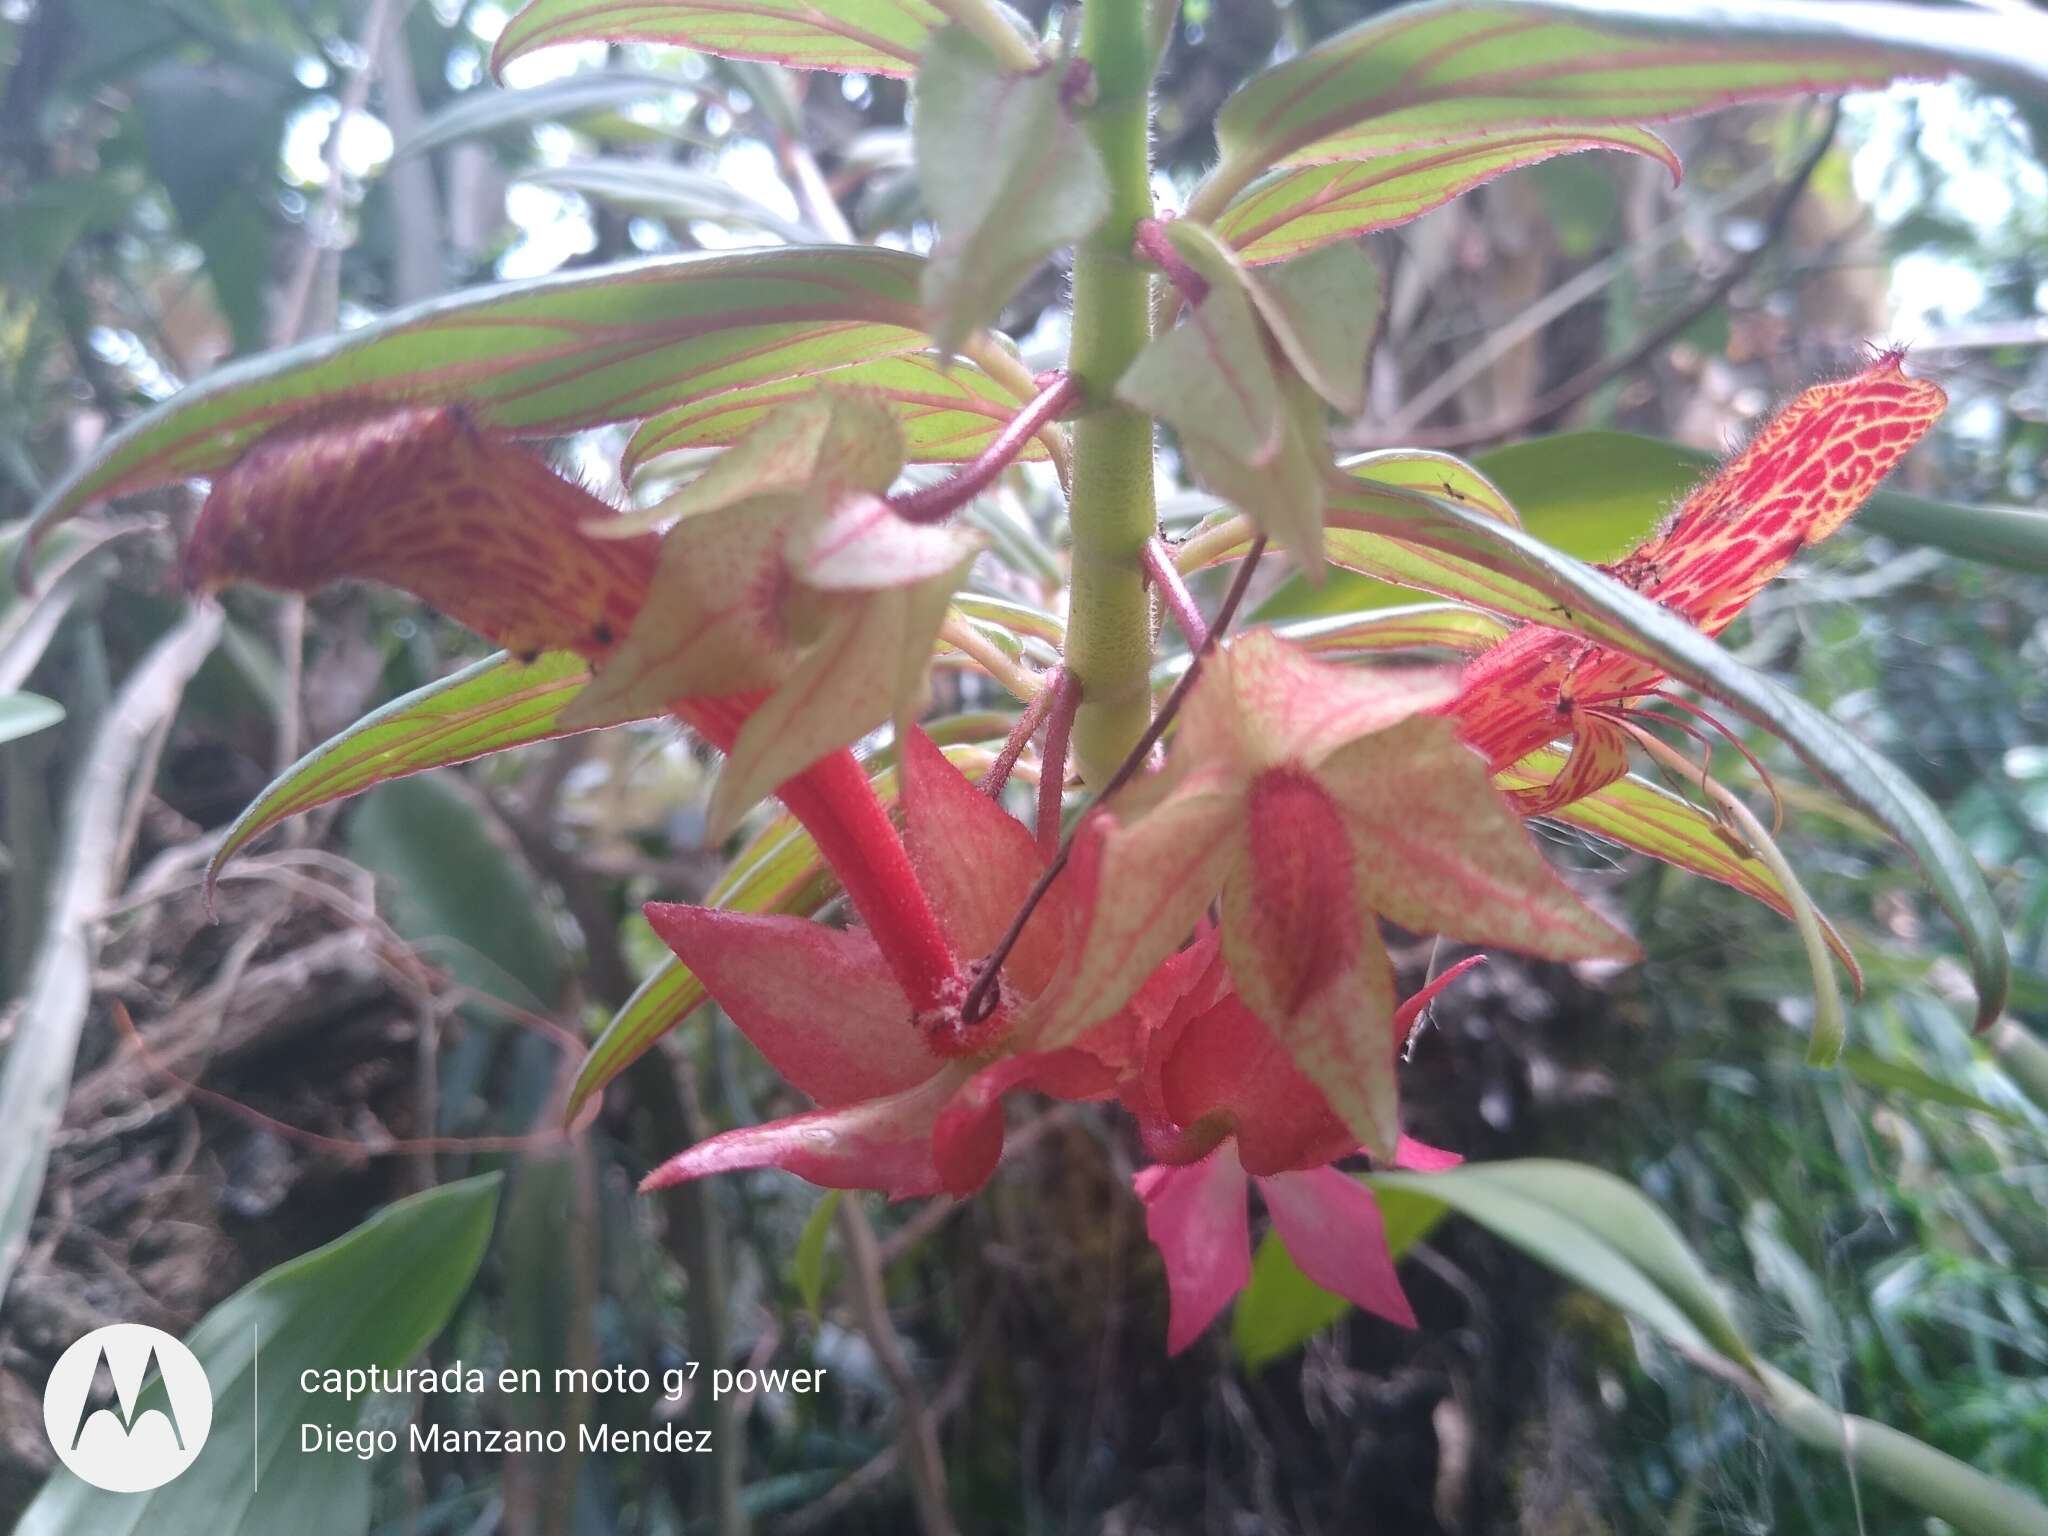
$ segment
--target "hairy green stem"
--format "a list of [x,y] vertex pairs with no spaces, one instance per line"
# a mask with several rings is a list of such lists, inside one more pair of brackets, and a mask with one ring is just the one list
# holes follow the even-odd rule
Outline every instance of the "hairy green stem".
[[1095,97],[1084,122],[1111,181],[1112,211],[1074,258],[1073,341],[1068,371],[1079,380],[1091,410],[1074,429],[1074,480],[1070,508],[1073,545],[1070,612],[1065,661],[1082,690],[1072,738],[1076,764],[1085,782],[1100,785],[1150,723],[1151,612],[1142,569],[1143,550],[1155,531],[1152,424],[1147,416],[1112,401],[1113,387],[1149,339],[1150,278],[1131,252],[1136,225],[1152,215],[1148,129],[1149,88],[1154,59],[1143,0],[1088,0],[1083,12],[1081,58],[1093,69]]

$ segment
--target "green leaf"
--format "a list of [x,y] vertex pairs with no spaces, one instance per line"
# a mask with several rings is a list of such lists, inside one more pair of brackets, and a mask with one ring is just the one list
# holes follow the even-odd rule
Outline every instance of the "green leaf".
[[[372,1463],[352,1455],[302,1453],[301,1424],[354,1430],[371,1401],[300,1390],[302,1372],[403,1367],[441,1331],[473,1280],[492,1230],[500,1176],[490,1173],[395,1202],[346,1236],[265,1273],[209,1312],[184,1340],[208,1373],[215,1413],[204,1453],[182,1477],[146,1494],[114,1494],[97,1490],[60,1468],[16,1526],[16,1536],[136,1536],[208,1532],[228,1536],[363,1536],[371,1521]],[[142,1391],[139,1406],[162,1405],[162,1383],[154,1381]]]
[[801,1300],[814,1322],[819,1318],[825,1282],[825,1248],[844,1191],[830,1190],[823,1196],[806,1220],[793,1256],[793,1275]]
[[[1717,467],[1712,455],[1663,440],[1623,432],[1587,431],[1555,435],[1495,450],[1477,461],[1524,514],[1525,526],[1586,559],[1607,559],[1626,551],[1664,513]],[[1852,527],[2012,569],[2048,573],[2048,513],[2018,508],[1976,507],[1930,500],[1894,490],[1879,489],[1857,515]],[[1553,525],[1585,531],[1584,548],[1563,543],[1551,533]]]
[[1506,636],[1509,627],[1490,615],[1452,604],[1420,604],[1337,614],[1274,626],[1276,634],[1313,653],[1334,656],[1360,655],[1419,648],[1439,648],[1470,654],[1486,649]]
[[1442,1204],[1467,1216],[1553,1270],[1611,1302],[1666,1337],[1694,1360],[1731,1374],[1752,1375],[1757,1399],[1790,1433],[1854,1475],[1884,1487],[1968,1536],[2041,1536],[2048,1528],[2048,1507],[1917,1440],[1870,1420],[1840,1414],[1787,1376],[1750,1355],[1703,1267],[1668,1218],[1632,1186],[1598,1169],[1565,1162],[1533,1160],[1465,1166],[1429,1175],[1386,1173],[1367,1176],[1375,1190],[1402,1190]]
[[1683,1347],[1710,1349],[1750,1370],[1755,1363],[1741,1332],[1723,1306],[1707,1273],[1668,1218],[1634,1187],[1601,1169],[1557,1160],[1529,1159],[1461,1166],[1432,1174],[1376,1173],[1366,1178],[1373,1190],[1397,1190],[1438,1202],[1472,1219],[1551,1268],[1638,1317]]
[[[1351,1310],[1353,1304],[1313,1283],[1300,1269],[1277,1234],[1269,1231],[1256,1249],[1250,1281],[1235,1303],[1231,1331],[1233,1345],[1247,1369],[1253,1372],[1290,1353]],[[1384,1223],[1389,1251],[1396,1260],[1433,1228],[1445,1215],[1445,1206],[1407,1191],[1375,1191]]]
[[[877,393],[896,414],[909,462],[952,463],[969,461],[985,448],[1025,403],[1020,397],[977,367],[956,359],[949,368],[937,354],[927,352],[876,359],[805,379],[781,380],[706,397],[651,417],[636,430],[626,449],[622,469],[629,476],[659,455],[676,451],[729,446],[771,411],[824,384]],[[1042,461],[1048,456],[1041,439],[1034,438],[1017,457],[1025,461]]]
[[2007,1124],[2025,1124],[2024,1118],[1994,1105],[1973,1093],[1945,1082],[1910,1064],[1889,1060],[1862,1049],[1849,1048],[1841,1051],[1837,1059],[1839,1068],[1867,1086],[1886,1093],[1903,1095],[1926,1102],[1981,1113]]
[[66,712],[62,704],[31,692],[0,693],[0,744],[30,735],[56,724],[65,718]]
[[1979,1028],[1998,1018],[2010,983],[2010,964],[1999,914],[1976,864],[1936,809],[1910,778],[1796,694],[1736,660],[1714,640],[1649,599],[1513,527],[1437,498],[1372,489],[1355,480],[1332,500],[1331,520],[1402,545],[1417,556],[1416,585],[1514,617],[1552,625],[1653,662],[1674,678],[1730,705],[1784,740],[1834,792],[1872,817],[1912,853],[1937,896],[1959,928],[1977,990]]
[[366,799],[348,826],[350,856],[378,876],[391,926],[419,946],[425,959],[463,984],[524,1008],[545,1013],[554,1006],[560,987],[562,958],[544,899],[525,864],[508,851],[475,803],[444,777],[415,777],[384,785]]
[[491,63],[494,74],[521,56],[549,46],[576,41],[668,43],[730,58],[761,60],[800,68],[905,76],[914,72],[928,35],[945,21],[943,10],[923,0],[641,0],[531,0],[507,24],[494,46]]
[[1025,76],[1007,71],[980,39],[960,27],[948,27],[932,36],[918,73],[913,138],[919,183],[940,234],[923,286],[933,337],[942,353],[952,353],[976,327],[992,323],[1005,303],[1052,252],[1085,239],[1110,212],[1110,186],[1095,145],[1072,118],[1064,98],[1064,70],[1055,63]]
[[520,173],[520,182],[576,195],[633,213],[682,222],[701,220],[743,230],[762,230],[795,244],[819,242],[821,233],[807,224],[790,220],[715,173],[665,162],[618,157],[581,157],[563,166],[534,168]]
[[[1260,606],[1256,618],[1267,621],[1412,605],[1416,586],[1432,589],[1426,577],[1440,573],[1442,562],[1428,552],[1408,549],[1378,535],[1345,528],[1341,511],[1323,536],[1325,557],[1340,569],[1318,589],[1296,578]],[[1491,481],[1465,462],[1447,454],[1423,450],[1386,450],[1352,457],[1339,466],[1344,472],[1374,485],[1447,497],[1505,522],[1521,525],[1519,514]],[[1176,560],[1185,574],[1242,554],[1249,545],[1251,530],[1241,523],[1209,522],[1182,546]],[[1566,531],[1546,522],[1535,529],[1551,543],[1559,543],[1553,532],[1566,535],[1561,547],[1578,554]]]
[[1643,0],[1517,0],[1516,4],[1429,0],[1364,21],[1256,76],[1226,102],[1216,125],[1223,163],[1190,203],[1190,216],[1214,217],[1235,192],[1275,165],[1317,164],[1478,142],[1528,130],[1580,131],[1666,120],[1736,103],[1880,86],[1901,75],[1941,74],[1961,65],[2028,79],[2037,89],[2048,69],[2013,48],[2009,29],[1991,15],[1940,15],[1905,6],[1843,6],[1799,0],[1735,0],[1698,10]]
[[33,518],[36,537],[91,502],[223,469],[266,429],[324,402],[383,397],[415,404],[462,402],[487,426],[541,436],[640,417],[727,389],[820,371],[925,346],[916,294],[924,262],[903,252],[851,247],[786,249],[655,259],[482,289],[393,312],[360,329],[220,369],[127,425],[45,495]]
[[588,681],[587,663],[570,653],[549,653],[526,665],[502,652],[381,707],[314,749],[278,777],[232,824],[208,866],[209,888],[229,859],[260,835],[292,817],[388,781],[435,768],[454,765],[514,747],[574,734],[557,727],[558,716]]
[[1602,148],[1630,152],[1666,163],[1676,181],[1680,169],[1676,153],[1648,130],[1618,127],[1598,130],[1562,131],[1538,130],[1448,146],[1433,146],[1281,171],[1258,181],[1228,206],[1215,221],[1215,229],[1250,264],[1284,260],[1335,241],[1408,222],[1507,171],[1561,155]]
[[465,139],[548,122],[568,122],[594,114],[607,113],[625,105],[675,94],[694,94],[691,86],[677,75],[627,70],[596,70],[574,74],[518,90],[478,88],[463,91],[421,123],[416,131],[396,144],[393,160],[425,153]]

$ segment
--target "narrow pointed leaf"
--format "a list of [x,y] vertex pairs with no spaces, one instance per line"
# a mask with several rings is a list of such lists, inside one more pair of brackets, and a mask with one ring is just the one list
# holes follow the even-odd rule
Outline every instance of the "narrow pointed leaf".
[[1431,146],[1279,171],[1250,187],[1216,219],[1215,228],[1245,261],[1256,264],[1285,260],[1327,244],[1407,222],[1512,169],[1573,152],[1604,149],[1637,153],[1666,164],[1676,181],[1680,169],[1677,156],[1663,140],[1644,129],[1615,127],[1572,131],[1537,130],[1471,142]]
[[[664,453],[731,445],[770,411],[799,398],[821,383],[869,391],[879,396],[896,414],[907,461],[915,463],[967,462],[987,445],[1025,402],[980,369],[957,359],[947,368],[934,353],[912,353],[853,365],[811,378],[787,379],[711,395],[651,417],[636,430],[626,450],[622,470],[628,476]],[[1018,456],[1025,462],[1040,462],[1048,456],[1042,441],[1035,437]]]
[[527,665],[501,652],[381,707],[311,751],[279,776],[234,822],[207,867],[210,884],[228,861],[256,838],[289,818],[391,780],[573,733],[558,726],[559,714],[587,683],[587,663],[570,653],[552,652]]
[[394,147],[394,159],[417,155],[466,139],[546,122],[569,122],[585,116],[611,112],[630,103],[695,92],[678,75],[626,70],[586,71],[522,89],[473,88],[458,94]]
[[1344,613],[1275,626],[1273,632],[1309,653],[1330,659],[1420,648],[1445,649],[1470,654],[1498,643],[1509,632],[1507,626],[1493,616],[1465,607],[1447,604],[1419,604],[1375,610],[1361,614]]
[[1581,130],[1668,120],[1736,103],[1884,85],[1896,76],[1941,74],[1958,65],[1984,64],[2040,82],[2048,67],[2015,63],[2010,30],[1992,15],[1939,17],[1909,6],[1823,4],[1808,0],[1743,0],[1696,10],[1644,0],[1540,0],[1539,4],[1428,0],[1361,22],[1255,77],[1224,106],[1216,126],[1223,159],[1218,187],[1239,186],[1272,166],[1358,159],[1536,129]]
[[1636,1316],[1680,1344],[1713,1351],[1753,1371],[1754,1357],[1703,1266],[1667,1216],[1632,1186],[1601,1169],[1545,1158],[1460,1166],[1430,1174],[1375,1173],[1367,1181],[1376,1189],[1400,1190],[1438,1202],[1474,1220],[1534,1258]]
[[729,58],[760,60],[800,68],[903,76],[913,73],[928,35],[945,20],[943,11],[924,0],[531,0],[508,22],[493,48],[493,73],[526,54],[562,43],[585,41],[667,43]]
[[924,263],[914,256],[873,248],[790,248],[645,261],[485,289],[396,311],[360,329],[222,368],[129,424],[45,495],[34,516],[37,536],[93,501],[223,469],[264,431],[322,404],[389,397],[417,407],[459,401],[481,425],[541,436],[642,417],[721,390],[830,369],[924,346],[916,291]]
[[2048,1527],[2048,1506],[1915,1439],[1874,1421],[1836,1411],[1782,1372],[1754,1358],[1702,1266],[1668,1218],[1632,1186],[1598,1169],[1559,1161],[1535,1159],[1464,1167],[1428,1175],[1388,1173],[1367,1176],[1375,1190],[1406,1192],[1464,1214],[1552,1269],[1614,1303],[1697,1358],[1717,1355],[1753,1375],[1761,1403],[1791,1433],[1840,1471],[1846,1459],[1855,1476],[1884,1488],[1966,1536],[2037,1536]]
[[666,162],[615,156],[588,156],[561,166],[533,168],[519,173],[519,183],[575,194],[598,204],[649,217],[682,222],[701,220],[746,232],[762,231],[794,244],[817,243],[823,238],[817,228],[788,218],[715,173]]
[[939,240],[924,282],[933,336],[943,354],[955,351],[973,329],[989,323],[1041,262],[1059,248],[1084,240],[1110,211],[1110,188],[1097,151],[1066,105],[1062,68],[1052,64],[1029,76],[1009,73],[979,39],[958,26],[933,35],[918,73],[913,132],[919,183],[939,227]]
[[1909,1063],[1887,1059],[1865,1050],[1850,1048],[1840,1052],[1836,1064],[1841,1070],[1866,1086],[1887,1094],[1897,1094],[1924,1102],[1980,1113],[2014,1126],[2025,1124],[2025,1117],[1988,1102],[1980,1096],[1946,1082]]
[[0,693],[0,745],[36,733],[62,721],[67,713],[62,705],[51,699],[29,692]]

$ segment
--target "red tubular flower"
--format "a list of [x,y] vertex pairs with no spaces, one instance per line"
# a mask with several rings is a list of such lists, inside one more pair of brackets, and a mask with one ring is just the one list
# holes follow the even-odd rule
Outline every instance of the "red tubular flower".
[[[210,590],[238,580],[305,592],[337,579],[368,579],[404,589],[519,655],[567,649],[602,667],[631,633],[648,602],[662,541],[651,535],[595,537],[618,514],[504,437],[481,430],[459,407],[419,408],[367,403],[319,409],[272,430],[216,479],[183,557],[187,585]],[[777,788],[839,876],[889,971],[917,1009],[937,1008],[959,985],[957,963],[919,886],[900,840],[855,760],[844,748],[818,757]],[[722,750],[731,751],[765,697],[759,685],[665,701],[668,711]]]
[[[1178,1008],[1152,1039],[1150,1069],[1132,1091],[1162,1162],[1138,1171],[1133,1184],[1146,1207],[1147,1233],[1165,1260],[1169,1291],[1168,1352],[1179,1353],[1197,1338],[1250,1279],[1247,1186],[1256,1182],[1279,1236],[1302,1271],[1317,1284],[1402,1327],[1416,1324],[1396,1275],[1379,1208],[1371,1190],[1329,1164],[1358,1150],[1357,1142],[1312,1083],[1300,1074],[1258,1018],[1230,996],[1197,1013]],[[1435,1172],[1461,1159],[1402,1135],[1391,1160],[1396,1167]],[[1402,1005],[1394,1022],[1403,1029],[1442,988],[1479,961],[1476,957],[1458,965]]]
[[[657,1169],[645,1183],[650,1189],[729,1170],[775,1166],[830,1187],[880,1189],[894,1198],[977,1189],[993,1170],[1002,1149],[1001,1098],[1024,1088],[1071,1100],[1107,1098],[1133,1063],[1138,1044],[1188,983],[1196,962],[1178,957],[1161,966],[1124,1011],[1057,1048],[1041,1049],[1028,1004],[1048,991],[1064,962],[1072,884],[1062,879],[1035,912],[1003,968],[997,1010],[973,1029],[960,1029],[957,994],[938,1010],[915,1009],[863,930],[837,930],[796,918],[738,914],[677,904],[649,904],[648,920],[773,1066],[820,1108],[784,1120],[732,1130],[691,1147]],[[904,832],[916,874],[956,955],[988,954],[1045,865],[1030,833],[962,775],[920,729],[903,739]],[[920,1029],[905,1027],[915,1011]]]
[[[1712,635],[1719,633],[1800,550],[1829,536],[1859,509],[1894,466],[1937,420],[1947,400],[1939,386],[1904,375],[1899,352],[1891,352],[1858,375],[1807,389],[1765,427],[1751,444],[1686,499],[1674,516],[1633,552],[1606,570]],[[1656,688],[1665,675],[1651,663],[1544,626],[1529,624],[1471,663],[1458,697],[1443,711],[1497,772],[1563,736],[1573,742],[1565,766],[1551,784],[1513,794],[1524,816],[1552,812],[1620,778],[1628,770],[1627,737],[1617,724],[1634,700]]]

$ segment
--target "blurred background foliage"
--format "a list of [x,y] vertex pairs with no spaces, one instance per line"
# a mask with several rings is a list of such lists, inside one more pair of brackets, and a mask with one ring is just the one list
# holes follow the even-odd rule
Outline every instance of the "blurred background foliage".
[[[652,1160],[712,1128],[778,1113],[786,1090],[708,1010],[615,1085],[590,1138],[526,1152],[355,1159],[288,1134],[516,1137],[541,1126],[562,1085],[563,1051],[534,1020],[600,1023],[659,957],[638,903],[701,894],[719,867],[699,836],[708,767],[688,744],[655,727],[573,739],[390,788],[299,823],[223,886],[221,925],[203,920],[195,876],[226,822],[305,747],[478,653],[469,638],[389,593],[345,590],[307,604],[236,592],[221,643],[185,689],[128,810],[84,1050],[37,1221],[0,1313],[0,1517],[12,1518],[44,1475],[39,1384],[65,1341],[113,1317],[183,1329],[241,1282],[346,1230],[387,1199],[487,1166],[512,1174],[492,1246],[435,1359],[825,1364],[827,1392],[684,1407],[721,1439],[715,1458],[397,1458],[376,1471],[378,1531],[901,1530],[911,1515],[895,1430],[908,1411],[936,1427],[962,1527],[975,1530],[1569,1532],[1925,1529],[1607,1310],[1455,1220],[1426,1236],[1404,1270],[1425,1325],[1414,1338],[1350,1317],[1265,1257],[1245,1311],[1176,1363],[1162,1358],[1164,1288],[1127,1185],[1136,1148],[1094,1112],[1032,1110],[998,1182],[971,1206],[872,1211],[887,1292],[876,1307],[815,1190],[771,1173],[640,1199],[631,1187]],[[485,77],[504,4],[430,0],[0,0],[0,524],[110,428],[222,362],[469,285],[635,255],[840,236],[923,245],[898,81],[788,73],[651,48],[565,47]],[[1890,1423],[2026,1488],[2048,1487],[2048,1164],[2024,1035],[1967,1036],[1960,977],[1902,859],[1758,742],[1787,806],[1786,850],[1869,967],[1843,1071],[1803,1065],[1808,983],[1792,930],[1729,892],[1546,830],[1557,854],[1642,935],[1649,960],[1628,973],[1576,974],[1496,961],[1439,1006],[1407,1069],[1419,1134],[1473,1156],[1572,1155],[1639,1182],[1724,1278],[1762,1351],[1836,1404]],[[2048,116],[1957,84],[1854,99],[1787,219],[1766,211],[1824,112],[1734,112],[1677,127],[1688,177],[1586,154],[1511,175],[1373,245],[1390,270],[1388,319],[1353,447],[1418,442],[1470,451],[1562,428],[1621,428],[1720,452],[1794,389],[1895,337],[1954,400],[1904,487],[1947,501],[2038,506],[2048,461]],[[1730,637],[1905,767],[1946,809],[1996,882],[2019,968],[2016,1019],[2048,1025],[2048,604],[2037,559],[1959,560],[1897,528],[1848,534],[1806,557]],[[39,729],[0,744],[0,996],[15,993],[40,944],[67,789],[124,676],[176,619],[170,561],[191,495],[134,497],[54,546],[42,602],[0,597],[0,695],[27,689],[64,710],[0,700]],[[1209,155],[1213,111],[1250,69],[1379,8],[1356,0],[1190,0],[1175,29],[1157,126],[1164,180],[1184,186]],[[384,1406],[469,1423],[648,1423],[666,1404],[486,1398]],[[1667,507],[1579,492],[1546,483],[1593,557],[1627,548]],[[1063,273],[1044,272],[1006,317],[1033,357],[1061,349]],[[561,461],[616,497],[617,433],[558,445]],[[1362,598],[1344,582],[1267,594],[1269,614],[1342,610]],[[1049,501],[1019,476],[1012,536],[1058,549]],[[111,998],[153,1041],[148,1063],[121,1049]],[[160,1069],[199,1078],[255,1115],[196,1100]],[[972,679],[944,677],[941,707],[989,704]],[[1618,358],[1597,389],[1557,391]]]

